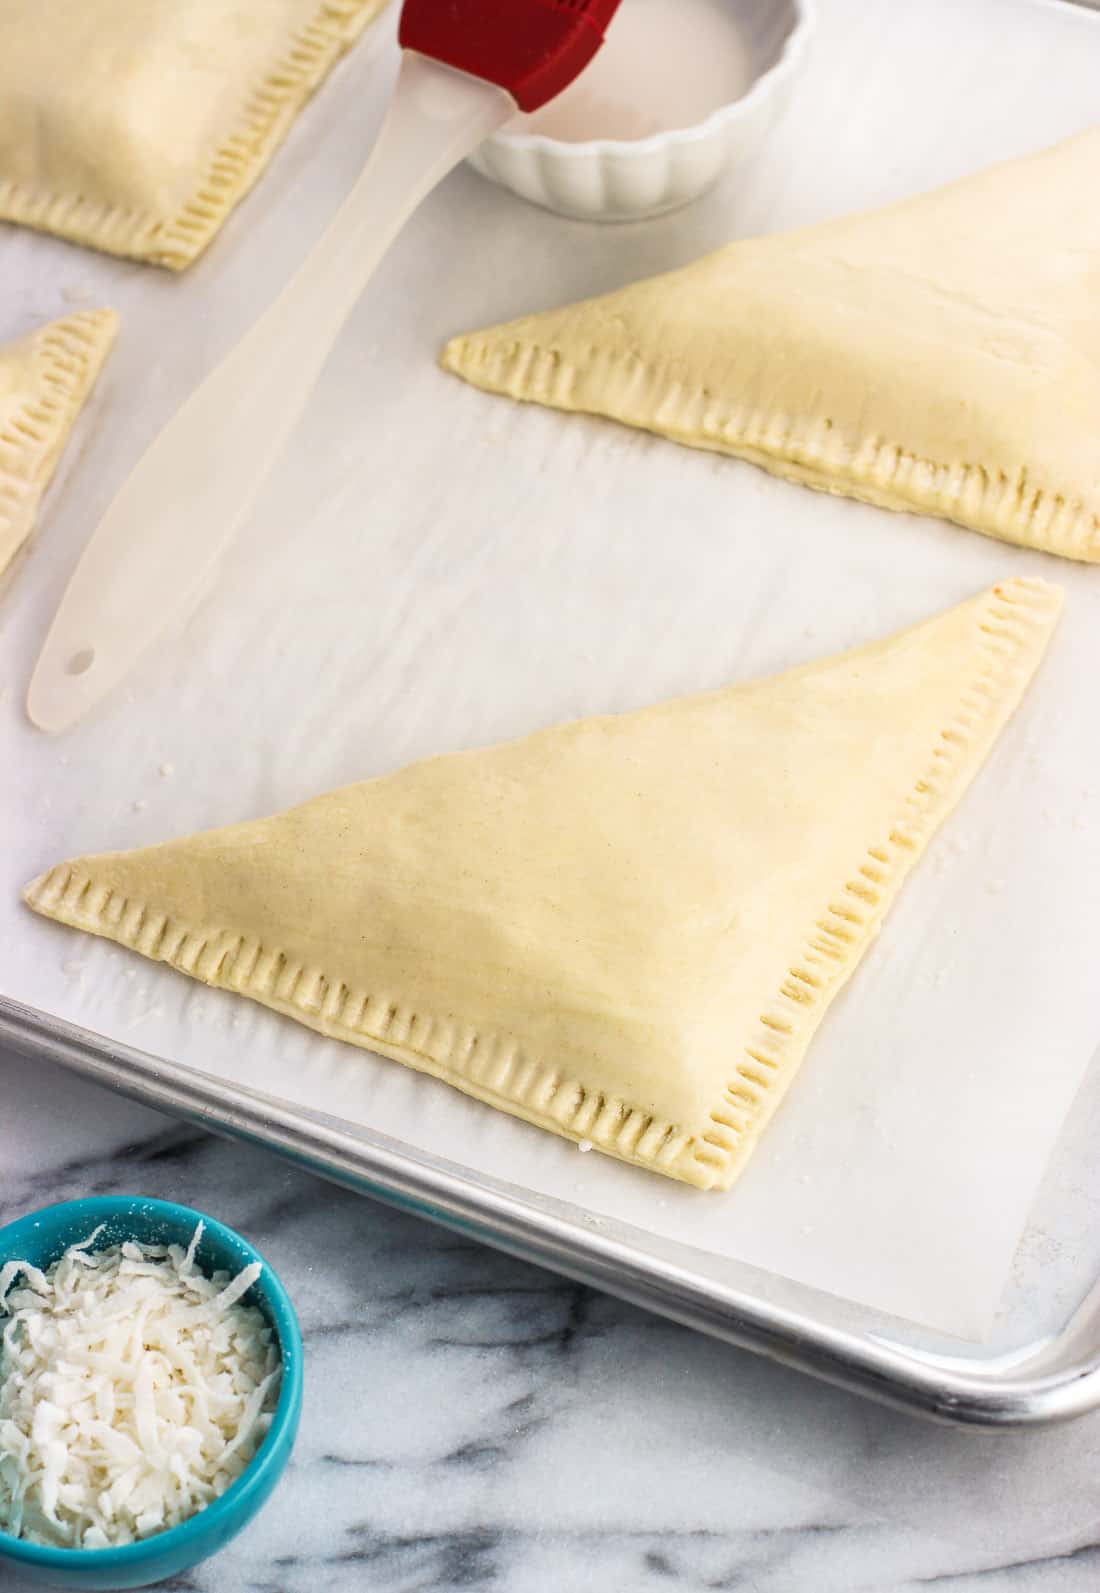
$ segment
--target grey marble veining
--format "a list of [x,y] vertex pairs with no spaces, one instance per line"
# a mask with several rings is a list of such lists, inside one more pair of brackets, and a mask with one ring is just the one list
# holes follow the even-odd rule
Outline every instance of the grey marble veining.
[[[279,1269],[297,1304],[305,1337],[307,1394],[301,1433],[288,1474],[264,1514],[219,1557],[166,1587],[203,1593],[395,1593],[482,1588],[517,1593],[565,1593],[597,1586],[611,1593],[724,1590],[764,1593],[905,1593],[936,1586],[962,1593],[1092,1593],[1100,1584],[1100,1418],[1028,1436],[981,1437],[920,1424],[694,1335],[619,1302],[312,1179],[270,1157],[172,1123],[51,1069],[0,1057],[0,1222],[47,1202],[99,1191],[137,1192],[188,1201],[243,1229]],[[0,1571],[0,1593],[30,1586]]]

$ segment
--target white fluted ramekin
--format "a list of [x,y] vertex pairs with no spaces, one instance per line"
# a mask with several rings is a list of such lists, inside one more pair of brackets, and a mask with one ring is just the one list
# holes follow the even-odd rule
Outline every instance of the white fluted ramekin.
[[702,194],[732,167],[744,160],[758,147],[785,104],[816,19],[816,0],[727,0],[734,9],[753,63],[753,83],[742,97],[718,109],[698,125],[633,141],[599,140],[575,144],[517,130],[514,124],[492,136],[469,158],[476,170],[531,202],[576,219],[610,221],[636,220],[672,211]]

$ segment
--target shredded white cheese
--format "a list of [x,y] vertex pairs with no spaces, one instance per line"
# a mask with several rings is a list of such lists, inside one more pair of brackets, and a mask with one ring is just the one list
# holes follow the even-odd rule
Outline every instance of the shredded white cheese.
[[92,1251],[101,1227],[44,1272],[23,1261],[5,1263],[0,1274],[0,1529],[27,1540],[64,1547],[98,1548],[130,1543],[180,1523],[222,1494],[252,1458],[271,1422],[280,1369],[274,1333],[258,1310],[238,1303],[261,1272],[256,1262],[232,1279],[223,1271],[208,1277],[194,1266],[201,1223],[187,1248],[126,1243]]

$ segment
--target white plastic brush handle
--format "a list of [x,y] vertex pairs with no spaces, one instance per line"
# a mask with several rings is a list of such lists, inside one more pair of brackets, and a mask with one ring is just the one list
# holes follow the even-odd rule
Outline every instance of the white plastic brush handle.
[[517,107],[505,91],[407,51],[388,113],[367,165],[336,217],[298,273],[220,365],[198,386],[140,460],[86,546],[50,628],[30,684],[26,710],[34,723],[50,732],[71,726],[120,681],[163,630],[193,606],[212,569],[246,516],[302,412],[337,337],[375,267],[409,216],[435,185]]

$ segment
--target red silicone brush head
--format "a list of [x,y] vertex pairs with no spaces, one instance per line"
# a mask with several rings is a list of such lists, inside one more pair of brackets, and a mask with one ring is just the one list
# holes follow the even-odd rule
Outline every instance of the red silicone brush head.
[[607,28],[621,0],[404,0],[398,37],[402,46],[506,89],[524,112],[534,111],[562,92],[576,78],[600,48]]

